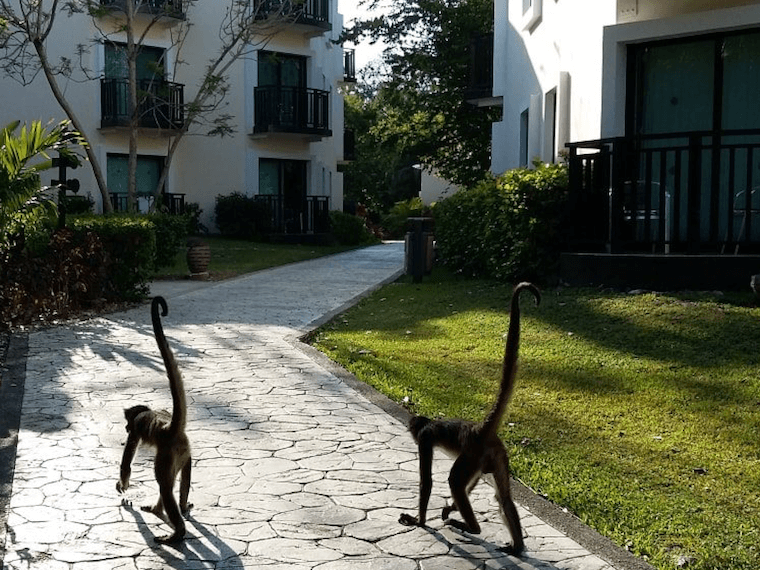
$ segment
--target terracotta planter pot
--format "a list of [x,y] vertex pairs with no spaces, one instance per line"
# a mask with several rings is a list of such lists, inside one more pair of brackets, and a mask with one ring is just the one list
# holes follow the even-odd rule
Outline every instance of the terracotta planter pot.
[[188,268],[192,278],[203,278],[208,276],[208,266],[211,258],[210,246],[206,243],[200,240],[194,240],[188,243],[187,256],[186,256]]

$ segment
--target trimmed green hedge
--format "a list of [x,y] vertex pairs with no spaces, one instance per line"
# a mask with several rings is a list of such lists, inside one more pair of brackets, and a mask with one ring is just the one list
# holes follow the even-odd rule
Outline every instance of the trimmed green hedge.
[[155,252],[154,269],[158,270],[165,267],[171,267],[174,263],[178,251],[185,246],[187,240],[189,228],[193,223],[194,214],[177,215],[165,213],[155,213],[147,216],[154,225],[155,229]]
[[490,177],[471,189],[463,190],[437,203],[433,209],[439,260],[460,274],[510,281],[526,279],[545,281],[555,276],[561,243],[563,214],[567,200],[568,174],[566,165],[539,165],[534,169],[521,168],[509,171],[498,177]]
[[342,245],[358,245],[371,243],[377,240],[367,227],[363,218],[337,210],[332,210],[329,212],[330,220],[330,230],[335,240]]
[[103,284],[103,294],[107,298],[138,300],[148,293],[148,283],[154,271],[156,262],[156,226],[150,218],[145,216],[120,216],[93,216],[70,219],[69,228],[76,234],[91,232],[99,237],[107,253],[106,258],[108,282]]

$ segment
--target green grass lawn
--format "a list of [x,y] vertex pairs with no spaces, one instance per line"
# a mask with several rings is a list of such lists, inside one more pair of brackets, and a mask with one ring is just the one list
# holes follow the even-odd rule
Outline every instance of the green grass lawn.
[[[517,385],[500,434],[510,449],[513,474],[524,483],[659,568],[675,568],[680,556],[694,569],[760,569],[760,310],[751,295],[673,294],[631,295],[590,290],[545,290],[541,307],[535,308],[530,295],[523,295],[523,332]],[[314,344],[366,382],[420,414],[482,420],[497,390],[511,287],[484,281],[458,280],[438,270],[419,285],[404,281],[386,286],[318,331]]]
[[[211,246],[211,259],[209,267],[209,279],[214,280],[226,279],[238,275],[285,264],[301,261],[354,249],[356,246],[334,246],[291,244],[274,244],[224,238],[216,235],[202,238]],[[189,273],[186,260],[186,253],[184,247],[177,255],[173,266],[161,269],[156,276],[157,279],[178,279],[187,277]]]

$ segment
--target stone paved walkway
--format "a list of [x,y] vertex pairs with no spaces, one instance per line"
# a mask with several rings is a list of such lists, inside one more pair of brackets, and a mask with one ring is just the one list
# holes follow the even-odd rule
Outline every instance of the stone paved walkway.
[[401,510],[415,510],[417,489],[416,449],[402,422],[383,411],[298,345],[297,337],[368,290],[398,275],[403,261],[403,246],[395,243],[293,265],[201,287],[191,283],[156,283],[153,292],[166,295],[170,311],[163,324],[183,373],[190,404],[188,434],[193,446],[193,479],[187,541],[178,546],[154,546],[152,537],[170,530],[158,518],[136,507],[154,501],[157,492],[149,452],[138,452],[126,506],[114,489],[125,435],[122,408],[138,403],[171,408],[165,373],[151,329],[148,305],[107,317],[29,335],[22,417],[5,543],[4,567],[13,570],[179,569],[354,570],[545,569],[612,570],[612,566],[520,506],[528,553],[520,559],[505,556],[497,549],[510,539],[487,484],[480,484],[473,494],[473,503],[484,533],[472,536],[444,528],[438,514],[445,495],[448,460],[439,458],[429,529],[410,529],[396,522]]

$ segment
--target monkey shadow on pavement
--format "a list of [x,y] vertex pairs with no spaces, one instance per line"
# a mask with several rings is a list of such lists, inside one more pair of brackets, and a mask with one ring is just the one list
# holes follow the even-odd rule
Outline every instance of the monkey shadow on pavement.
[[150,547],[150,553],[159,556],[168,567],[180,570],[198,562],[225,562],[226,567],[243,568],[242,564],[237,553],[222,540],[188,513],[183,516],[188,524],[184,540],[175,544],[159,544],[154,541],[156,534],[157,526],[162,520],[151,513],[147,518],[141,509],[125,502],[121,506],[133,516],[145,541]]
[[[449,555],[471,563],[473,569],[484,567],[484,561],[489,560],[488,564],[485,568],[496,570],[559,570],[556,566],[543,560],[532,557],[529,552],[524,551],[519,557],[511,555],[504,551],[505,546],[498,546],[490,541],[450,526],[443,527],[446,531],[457,536],[458,541],[454,542],[448,538],[438,529],[427,526],[421,528],[426,531],[434,538],[446,546],[449,550]],[[460,567],[465,568],[464,563]]]

